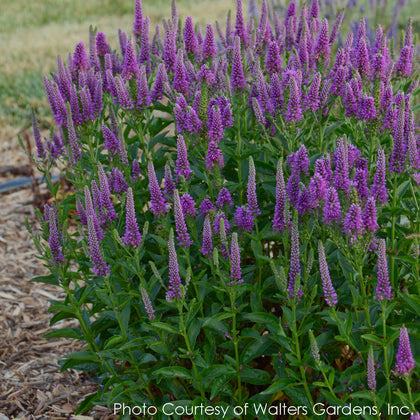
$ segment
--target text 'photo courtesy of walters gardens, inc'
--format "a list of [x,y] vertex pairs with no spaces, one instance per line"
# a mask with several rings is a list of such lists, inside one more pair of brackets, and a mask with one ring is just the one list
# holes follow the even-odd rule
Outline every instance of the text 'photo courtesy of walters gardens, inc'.
[[[50,274],[32,280],[52,284],[62,289],[62,300],[51,301],[52,324],[69,317],[78,321],[70,327],[54,330],[49,337],[68,337],[83,342],[83,349],[66,356],[61,367],[91,372],[100,385],[80,404],[77,414],[88,413],[96,404],[108,407],[122,418],[133,416],[181,419],[187,417],[266,419],[274,417],[378,419],[420,418],[420,200],[419,71],[418,26],[414,20],[397,23],[404,6],[374,2],[354,19],[351,13],[317,0],[282,5],[266,0],[246,6],[237,0],[224,21],[200,25],[173,1],[168,18],[155,28],[147,14],[148,2],[134,1],[133,28],[120,29],[118,45],[111,45],[101,28],[89,30],[89,46],[80,41],[66,62],[59,56],[56,71],[43,79],[55,125],[45,139],[41,134],[36,113],[31,114],[36,148],[33,160],[46,179],[51,198],[39,214],[39,229],[31,230],[35,245]],[[59,172],[65,183],[55,183],[51,174]]]

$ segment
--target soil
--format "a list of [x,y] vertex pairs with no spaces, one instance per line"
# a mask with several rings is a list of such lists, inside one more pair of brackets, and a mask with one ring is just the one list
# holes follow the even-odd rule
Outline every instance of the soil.
[[[71,327],[73,321],[64,320],[52,327],[48,326],[52,315],[48,312],[49,300],[59,300],[63,298],[60,289],[54,286],[29,281],[33,277],[48,274],[47,270],[36,256],[37,252],[33,244],[25,225],[26,218],[31,226],[36,227],[37,221],[34,206],[42,201],[43,190],[41,185],[40,191],[33,193],[31,186],[16,191],[0,194],[0,379],[0,420],[15,419],[114,419],[109,409],[102,407],[96,407],[83,415],[74,415],[79,404],[88,395],[95,392],[97,386],[88,375],[72,370],[61,372],[58,363],[65,354],[81,350],[81,344],[73,340],[59,338],[47,339],[42,336],[54,328]],[[0,185],[19,176],[19,172],[27,172],[29,161],[16,139],[0,144]]]

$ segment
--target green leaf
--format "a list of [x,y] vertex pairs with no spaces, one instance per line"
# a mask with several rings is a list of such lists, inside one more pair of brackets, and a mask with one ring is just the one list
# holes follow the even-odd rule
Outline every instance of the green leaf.
[[230,312],[223,312],[214,315],[208,318],[205,318],[204,322],[203,323],[203,327],[209,326],[210,324],[210,327],[212,323],[220,321],[228,318],[232,318],[232,313]]
[[279,380],[278,380],[271,385],[265,390],[261,392],[262,395],[279,393],[277,392],[281,391],[287,387],[294,385],[298,385],[291,379],[287,378],[283,378]]
[[54,285],[59,286],[59,277],[52,274],[51,274],[47,276],[41,276],[35,277],[30,280],[30,282],[38,282],[46,284],[50,284]]
[[169,332],[175,334],[181,334],[181,332],[177,329],[165,323],[157,321],[151,323],[152,327]]
[[231,377],[230,375],[224,375],[217,377],[214,381],[212,385],[210,399],[212,400],[213,399],[220,394],[223,387],[230,381]]
[[383,344],[383,340],[382,340],[378,337],[372,334],[363,334],[361,337],[367,341],[372,342],[373,342],[382,346]]
[[269,374],[266,371],[258,369],[253,369],[247,366],[243,366],[243,368],[240,372],[240,377],[243,382],[255,385],[263,385],[267,384],[271,382],[271,378]]
[[85,413],[87,411],[94,407],[96,405],[95,401],[98,397],[97,393],[94,394],[90,395],[89,395],[84,399],[77,409],[75,413],[76,415]]
[[271,341],[268,336],[262,336],[257,340],[255,340],[247,345],[241,352],[241,363],[247,363],[259,356],[265,355],[266,350],[270,347]]
[[266,328],[275,333],[278,331],[279,321],[279,319],[272,314],[271,313],[261,312],[252,312],[254,313],[249,313],[244,315],[243,318],[261,325]]
[[77,339],[77,340],[81,340],[83,339],[83,335],[81,331],[75,328],[64,328],[56,330],[55,330],[45,334],[44,337],[47,338],[55,338],[59,337]]
[[172,366],[174,367],[164,367],[157,370],[153,372],[153,375],[173,378],[177,377],[187,379],[192,379],[192,375],[191,375],[190,371],[185,368],[177,366],[178,367]]

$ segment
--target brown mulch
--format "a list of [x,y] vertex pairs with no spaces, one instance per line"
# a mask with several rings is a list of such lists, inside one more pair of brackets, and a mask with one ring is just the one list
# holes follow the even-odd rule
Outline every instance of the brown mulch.
[[[25,217],[35,227],[36,219],[33,205],[34,197],[31,187],[0,196],[0,379],[0,420],[15,419],[111,419],[110,410],[103,407],[97,407],[82,416],[74,416],[75,411],[82,400],[88,395],[95,392],[97,385],[86,375],[73,370],[68,370],[62,373],[58,364],[65,354],[81,350],[81,344],[69,339],[46,339],[42,336],[54,328],[71,327],[73,321],[61,321],[53,327],[48,326],[52,315],[46,311],[50,305],[48,300],[59,300],[63,298],[58,287],[41,283],[29,283],[30,279],[36,276],[48,274],[46,269],[36,257],[36,251],[25,225]],[[8,142],[0,143],[0,168],[12,167],[18,168],[28,164],[28,159],[20,148],[17,139]],[[0,171],[0,184],[16,177],[16,170],[6,170]]]

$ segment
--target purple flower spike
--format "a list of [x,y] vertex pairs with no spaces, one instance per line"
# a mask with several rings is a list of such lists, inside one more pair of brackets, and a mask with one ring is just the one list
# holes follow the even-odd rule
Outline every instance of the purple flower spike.
[[240,40],[244,45],[246,48],[247,44],[247,40],[245,24],[243,15],[243,11],[242,0],[236,0],[236,15],[235,32],[235,36],[238,36]]
[[185,68],[182,49],[179,49],[176,58],[174,74],[173,87],[176,91],[183,94],[187,96],[189,91],[189,88],[186,75],[186,70]]
[[340,220],[342,212],[341,211],[341,207],[337,191],[332,185],[328,190],[326,196],[324,208],[324,222],[328,225],[335,221]]
[[376,203],[374,198],[370,197],[367,202],[362,216],[363,224],[365,231],[369,232],[370,234],[374,234],[377,230],[379,227],[377,221],[377,216]]
[[292,229],[291,236],[291,253],[289,275],[289,280],[287,289],[289,298],[293,299],[294,298],[299,299],[303,296],[303,292],[300,285],[298,291],[296,283],[301,274],[300,263],[299,234],[297,214],[293,219]]
[[237,225],[239,229],[245,232],[251,232],[254,227],[255,222],[254,218],[254,214],[252,213],[250,209],[245,206],[240,206],[239,208],[238,206],[234,216],[235,220],[235,224]]
[[319,256],[319,260],[320,272],[322,281],[324,297],[327,304],[331,307],[337,305],[338,301],[337,295],[332,283],[327,262],[326,259],[324,246],[320,241],[318,245]]
[[373,349],[374,348],[370,347],[367,360],[367,383],[368,387],[372,394],[376,392],[376,385],[375,366]]
[[108,53],[109,47],[106,41],[106,36],[104,32],[100,31],[99,31],[96,36],[96,45],[97,53],[99,57],[104,57]]
[[150,18],[146,17],[143,22],[143,25],[141,39],[141,43],[138,61],[140,65],[145,65],[146,73],[148,76],[150,73],[150,43],[149,39],[150,27]]
[[170,196],[172,196],[175,189],[175,184],[173,178],[171,169],[168,163],[165,166],[164,185],[164,193]]
[[85,226],[87,225],[87,217],[86,212],[84,208],[82,203],[78,197],[76,200],[76,210],[79,217],[80,223]]
[[182,246],[187,249],[193,243],[190,238],[185,221],[184,215],[181,204],[180,200],[179,191],[175,189],[174,196],[174,203],[175,223],[177,236],[178,246]]
[[320,30],[319,35],[314,48],[314,57],[318,59],[322,57],[325,61],[329,58],[330,52],[329,37],[329,33],[328,20],[324,19]]
[[142,111],[148,106],[149,106],[151,102],[149,93],[148,89],[146,72],[144,66],[142,66],[142,70],[140,75],[137,81],[138,92],[136,105],[135,106],[137,110]]
[[190,167],[188,160],[187,151],[183,135],[178,135],[177,140],[177,158],[175,172],[178,183],[180,180],[180,176],[184,177],[186,181],[189,181],[193,172]]
[[71,112],[70,107],[68,104],[67,110],[69,117],[67,122],[68,134],[68,142],[70,146],[71,155],[70,158],[70,162],[72,166],[75,166],[80,160],[82,156],[82,155],[74,126],[72,117],[71,116]]
[[223,219],[224,226],[225,230],[225,233],[228,233],[230,230],[230,224],[224,212],[223,211],[219,211],[216,215],[216,216],[213,223],[213,232],[217,235],[222,235],[220,228],[221,219]]
[[379,203],[383,204],[388,201],[388,195],[386,185],[386,173],[385,154],[383,149],[378,149],[377,156],[377,162],[376,171],[373,184],[371,190],[372,195]]
[[393,129],[392,134],[394,140],[394,144],[393,151],[390,157],[390,171],[394,171],[398,173],[402,173],[404,169],[406,158],[406,145],[404,140],[405,120],[405,103],[403,100],[399,107],[398,112],[398,118],[395,124]]
[[271,40],[267,49],[267,52],[265,60],[265,68],[268,74],[271,75],[275,73],[280,73],[282,68],[281,66],[282,62],[277,42]]
[[31,113],[32,119],[32,125],[35,142],[37,150],[37,157],[41,159],[45,159],[46,157],[46,152],[43,144],[39,127],[33,108]]
[[134,50],[134,46],[132,40],[128,40],[126,47],[126,51],[124,59],[123,66],[122,76],[124,80],[129,80],[133,78],[137,79],[140,74],[139,68],[135,54]]
[[122,239],[122,242],[126,245],[132,246],[133,248],[137,248],[141,243],[142,239],[137,222],[136,217],[134,203],[133,192],[131,187],[127,190],[126,213],[126,230],[125,234]]
[[[232,65],[232,69],[230,81],[231,87],[234,92],[244,90],[245,88],[245,79],[242,62],[241,49],[240,41],[239,37],[235,37],[233,50]],[[241,0],[236,0],[239,1]]]
[[274,216],[273,221],[273,226],[274,230],[278,232],[286,228],[286,224],[284,218],[284,210],[287,197],[285,184],[283,171],[282,166],[282,160],[280,159],[277,164],[276,185],[276,200]]
[[304,100],[304,105],[305,109],[308,109],[314,112],[318,111],[320,107],[320,99],[319,97],[320,93],[321,79],[321,75],[318,71],[318,73],[316,73],[314,77],[310,88],[307,95]]
[[184,216],[185,217],[196,217],[197,215],[197,210],[195,207],[195,202],[191,195],[186,193],[187,194],[184,194],[180,197],[181,205]]
[[138,163],[137,159],[134,159],[132,162],[131,178],[131,182],[137,182],[140,177],[141,173],[141,170],[139,162]]
[[220,110],[218,106],[214,106],[209,109],[209,113],[211,117],[208,120],[208,132],[207,134],[209,139],[215,141],[217,144],[223,136],[223,131],[222,118]]
[[247,188],[247,202],[249,210],[251,211],[253,215],[260,215],[261,213],[258,206],[256,190],[256,175],[254,162],[251,156],[249,159],[249,172]]
[[75,49],[72,62],[72,68],[74,72],[83,71],[88,71],[90,66],[87,54],[83,41],[81,41],[76,45]]
[[217,208],[222,209],[226,203],[227,206],[229,206],[233,205],[233,201],[229,190],[225,187],[220,190],[216,203]]
[[345,217],[343,224],[343,230],[349,237],[351,242],[361,235],[363,227],[362,214],[360,205],[353,203],[350,207],[348,212]]
[[209,170],[213,169],[214,165],[217,164],[221,169],[224,165],[224,163],[223,156],[216,142],[212,140],[211,140],[208,145],[208,149],[206,157],[206,169]]
[[380,239],[378,249],[378,258],[377,277],[376,296],[375,294],[376,299],[380,301],[387,300],[392,300],[392,290],[391,285],[389,280],[387,260],[386,257],[386,244],[385,239]]
[[[96,237],[99,241],[103,239],[104,238],[104,234],[102,228],[100,227],[98,219],[95,210],[92,200],[92,197],[88,186],[85,186],[84,190],[85,198],[85,206],[86,210],[85,212],[86,224],[89,217],[92,217],[92,220],[96,235]],[[82,215],[81,217],[81,222],[82,220]]]
[[413,412],[410,417],[410,420],[420,420],[420,413],[418,412],[413,413],[415,412]]
[[203,241],[201,251],[203,255],[207,255],[209,258],[212,257],[213,253],[212,234],[212,232],[210,220],[209,216],[206,216],[203,228]]
[[206,27],[206,31],[205,40],[204,38],[202,53],[203,59],[208,59],[206,58],[212,57],[212,58],[216,57],[216,49],[214,35],[214,29],[212,24],[207,24]]
[[205,217],[209,212],[210,211],[214,209],[214,206],[210,199],[207,196],[202,202],[200,205],[200,213],[201,217]]
[[169,262],[169,290],[166,295],[166,299],[169,301],[181,298],[181,279],[179,273],[179,268],[175,247],[173,230],[171,229],[169,236],[168,244]]
[[133,34],[137,42],[142,32],[143,21],[142,0],[135,0],[134,20],[133,25]]
[[163,97],[164,88],[164,84],[168,82],[168,77],[166,71],[166,69],[164,63],[160,63],[157,71],[155,83],[151,92],[150,96],[152,101],[158,101],[162,99]]
[[164,217],[168,210],[167,206],[157,179],[154,167],[153,162],[149,162],[148,167],[149,187],[151,195],[151,204],[150,209],[152,213],[158,217]]
[[142,287],[140,289],[142,297],[142,300],[149,320],[152,321],[156,319],[155,312],[152,305],[150,298],[146,290]]
[[117,218],[117,214],[116,213],[110,197],[110,189],[107,178],[103,169],[101,165],[99,165],[98,170],[100,186],[100,200],[101,206],[106,212],[106,221],[111,222]]
[[123,173],[117,168],[113,168],[111,173],[109,182],[111,187],[112,191],[117,194],[121,194],[122,193],[128,189],[128,186]]
[[49,225],[48,223],[49,233],[48,242],[53,257],[53,261],[51,261],[53,265],[58,265],[65,262],[64,256],[62,252],[62,247],[60,241],[60,237],[58,221],[57,216],[57,211],[54,205],[52,205],[48,212]]
[[99,247],[99,244],[95,228],[92,215],[89,215],[88,220],[88,240],[90,255],[93,265],[93,271],[96,276],[107,276],[110,272],[110,267],[105,262]]
[[334,186],[337,190],[341,189],[348,194],[350,191],[349,166],[347,154],[347,146],[342,138],[337,139],[337,147],[334,153],[335,164],[334,179]]
[[102,126],[102,131],[104,138],[104,148],[108,150],[114,155],[118,154],[119,150],[119,142],[117,138],[110,128],[106,127],[103,123]]
[[194,29],[194,27],[193,20],[191,16],[188,16],[185,21],[184,32],[183,31],[184,37],[184,43],[187,54],[195,54],[198,50],[198,43]]
[[300,94],[297,82],[295,77],[290,77],[290,97],[288,107],[286,111],[286,120],[289,122],[293,122],[300,121],[303,117],[301,105],[301,101]]
[[243,282],[242,278],[241,269],[241,261],[239,245],[238,240],[238,236],[235,231],[232,235],[230,250],[231,268],[231,277],[233,280],[233,284],[238,284]]
[[410,345],[410,341],[407,329],[403,325],[400,329],[399,345],[398,350],[396,357],[395,373],[398,375],[401,375],[405,377],[408,377],[415,367],[415,362],[412,354]]

